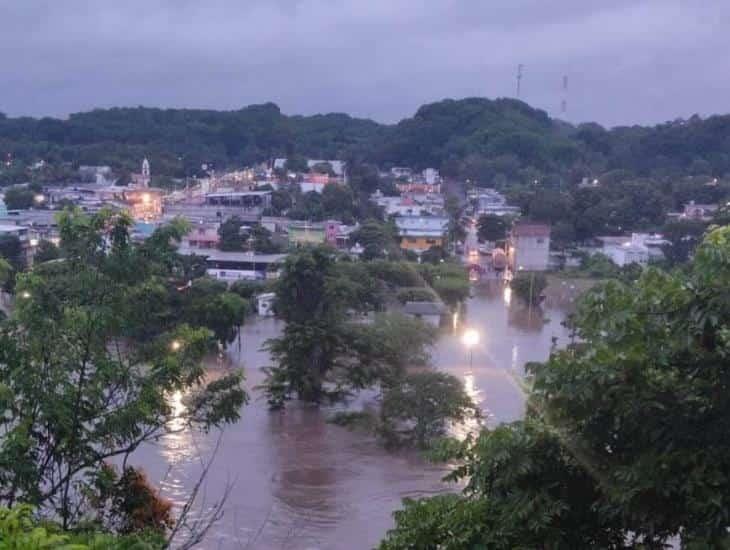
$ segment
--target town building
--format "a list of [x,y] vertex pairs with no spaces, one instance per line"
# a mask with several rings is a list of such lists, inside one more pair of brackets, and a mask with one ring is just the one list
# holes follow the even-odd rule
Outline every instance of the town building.
[[271,191],[227,191],[223,192],[206,193],[205,198],[205,205],[234,209],[246,212],[260,212],[271,205]]
[[417,253],[421,253],[435,246],[443,246],[445,242],[445,235],[448,229],[449,218],[444,216],[402,216],[395,218],[395,222],[398,232],[398,236],[400,240],[400,247],[404,250],[411,250]]
[[433,168],[427,168],[422,172],[422,176],[426,184],[430,185],[441,184],[441,179],[439,171]]
[[28,233],[29,243],[34,240],[47,240],[57,245],[60,241],[59,237],[58,224],[56,218],[58,211],[50,210],[13,210],[0,214],[0,225],[7,225],[22,226],[28,228]]
[[243,223],[257,223],[261,217],[259,211],[254,210],[244,211],[239,208],[231,207],[210,206],[203,204],[176,203],[172,204],[166,204],[163,209],[163,219],[168,220],[178,217],[185,219],[193,224],[206,223],[221,223],[231,217],[236,215]]
[[162,214],[162,200],[163,192],[158,189],[154,189],[147,187],[142,187],[125,190],[122,195],[128,210],[135,220],[149,221],[156,220],[160,218]]
[[332,177],[327,174],[312,173],[306,174],[305,178],[301,181],[298,184],[302,193],[313,191],[321,194],[326,186],[339,184],[341,180]]
[[406,302],[402,310],[404,315],[411,318],[420,320],[435,327],[439,327],[441,323],[442,319],[446,312],[446,308],[441,302]]
[[660,260],[664,258],[662,247],[669,244],[661,235],[644,233],[633,233],[629,236],[617,236],[599,237],[595,238],[603,245],[597,249],[593,249],[593,252],[601,253],[611,259],[613,263],[621,267],[631,264],[636,264],[645,265],[654,260]]
[[289,222],[286,230],[288,235],[288,241],[291,246],[313,245],[320,244],[328,244],[339,249],[348,249],[350,241],[350,235],[357,226],[347,226],[336,220],[328,220],[323,222],[293,221]]
[[468,199],[474,206],[474,212],[476,216],[486,215],[505,216],[519,216],[521,212],[519,207],[507,205],[506,198],[500,193],[494,189],[488,188],[479,189],[471,191],[468,195]]
[[439,194],[441,191],[441,183],[429,184],[423,181],[398,181],[394,184],[400,194],[408,193],[429,194]]
[[198,223],[193,226],[189,233],[184,236],[181,245],[192,250],[204,250],[217,249],[220,242],[220,237],[218,231],[219,227],[219,223]]
[[276,294],[272,292],[259,294],[255,297],[256,305],[257,312],[259,316],[266,317],[274,315],[274,305],[276,297]]
[[682,212],[672,212],[666,215],[671,219],[690,220],[711,221],[715,213],[720,207],[716,204],[699,204],[694,201],[690,201],[688,204],[684,205]]
[[390,173],[395,178],[410,179],[413,174],[412,169],[407,167],[392,167]]
[[371,197],[371,201],[383,209],[384,216],[412,216],[439,215],[443,213],[444,205],[444,200],[442,195],[438,194],[406,194],[399,196],[385,196],[378,189]]
[[507,250],[507,262],[511,271],[515,272],[519,270],[532,271],[544,271],[548,269],[549,261],[550,237],[551,229],[549,225],[540,223],[518,221],[513,226],[508,237]]
[[132,185],[138,188],[144,189],[149,187],[151,179],[150,164],[148,159],[144,158],[142,162],[141,169],[141,173],[135,173],[131,174],[131,179]]
[[[333,160],[307,159],[307,167],[310,169],[321,164],[329,164],[335,176],[342,178],[346,177],[346,161]],[[275,158],[273,164],[273,169],[283,170],[286,168],[287,158]]]
[[102,165],[98,166],[94,165],[81,165],[78,169],[79,178],[83,181],[88,182],[92,182],[107,185],[113,182],[112,175],[114,175],[110,166]]
[[0,224],[0,236],[13,236],[17,238],[20,245],[20,256],[16,258],[7,258],[5,259],[27,265],[31,265],[33,256],[38,242],[37,238],[33,236],[29,228],[25,226],[12,224]]
[[210,276],[219,280],[231,283],[240,280],[264,280],[278,277],[279,269],[287,254],[259,254],[252,252],[226,252],[214,249],[205,251],[185,247],[181,245],[177,252],[187,255],[193,254],[205,257],[206,273]]
[[332,169],[334,175],[341,178],[345,177],[346,173],[346,164],[344,161],[334,160],[325,160],[309,159],[307,161],[307,165],[310,170],[318,165],[324,164],[328,164]]

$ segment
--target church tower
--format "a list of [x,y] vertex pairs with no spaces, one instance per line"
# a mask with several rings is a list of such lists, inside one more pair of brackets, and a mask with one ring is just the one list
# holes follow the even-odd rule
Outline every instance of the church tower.
[[142,163],[141,178],[142,182],[141,182],[144,187],[148,187],[150,180],[150,164],[147,158],[144,158]]

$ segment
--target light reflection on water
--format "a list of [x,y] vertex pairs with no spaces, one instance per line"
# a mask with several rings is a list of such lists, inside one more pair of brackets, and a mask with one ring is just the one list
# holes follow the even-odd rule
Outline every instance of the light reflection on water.
[[[232,364],[244,367],[247,388],[252,395],[251,403],[243,409],[241,421],[226,430],[218,457],[210,471],[205,491],[211,501],[231,478],[238,481],[226,505],[224,518],[213,528],[203,548],[237,549],[243,547],[308,549],[373,548],[392,524],[391,514],[405,497],[421,497],[455,488],[443,484],[444,467],[428,464],[415,453],[385,451],[372,436],[355,433],[326,422],[330,411],[292,404],[283,412],[269,412],[260,393],[252,388],[264,381],[261,367],[269,365],[268,355],[260,349],[266,339],[277,336],[284,325],[272,319],[260,319],[243,327],[240,356],[237,341],[228,352]],[[485,414],[487,426],[520,418],[524,412],[522,382],[524,362],[546,360],[554,336],[562,346],[568,341],[567,331],[559,324],[564,316],[559,304],[547,301],[543,311],[534,308],[531,321],[517,300],[508,299],[504,284],[481,285],[456,318],[456,327],[441,336],[432,353],[434,366],[458,377]],[[206,459],[215,445],[215,436],[206,436],[184,429],[164,435],[157,446],[141,449],[136,457],[154,480],[162,480],[163,493],[181,503],[201,472],[201,456]],[[461,339],[460,325],[478,329],[481,341],[473,348],[472,367]],[[184,395],[171,395],[173,411],[184,412]],[[210,373],[225,372],[231,365],[217,366],[213,357]],[[476,426],[461,426],[461,435]],[[175,419],[170,427],[180,427]]]

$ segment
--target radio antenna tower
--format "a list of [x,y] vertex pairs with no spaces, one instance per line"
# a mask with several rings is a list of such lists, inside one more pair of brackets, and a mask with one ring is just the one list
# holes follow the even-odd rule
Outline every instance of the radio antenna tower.
[[516,80],[517,78],[516,93],[516,97],[520,99],[521,89],[521,82],[523,74],[523,64],[518,64],[517,71],[517,75]]
[[567,102],[568,80],[568,76],[564,74],[562,82],[562,92],[561,109],[561,113],[564,114],[567,112]]

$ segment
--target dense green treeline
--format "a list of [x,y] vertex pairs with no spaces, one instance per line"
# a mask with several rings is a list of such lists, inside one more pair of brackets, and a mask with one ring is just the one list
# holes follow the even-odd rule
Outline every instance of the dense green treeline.
[[[42,158],[52,165],[108,164],[119,170],[136,168],[143,155],[152,159],[156,173],[180,177],[195,174],[203,163],[219,167],[251,164],[280,156],[301,155],[403,165],[440,168],[446,175],[467,178],[484,184],[534,181],[572,183],[621,168],[637,177],[663,178],[690,175],[721,177],[730,171],[730,116],[694,117],[650,127],[621,127],[608,130],[593,122],[576,126],[551,118],[544,112],[514,99],[469,98],[460,100],[446,100],[422,106],[415,115],[391,126],[342,114],[286,116],[273,104],[252,105],[236,111],[138,108],[115,108],[71,115],[68,119],[9,118],[0,114],[0,152],[6,159],[9,152],[14,162],[0,171],[0,183],[11,183],[22,180],[25,167]],[[48,177],[63,177],[69,174],[59,173]]]

